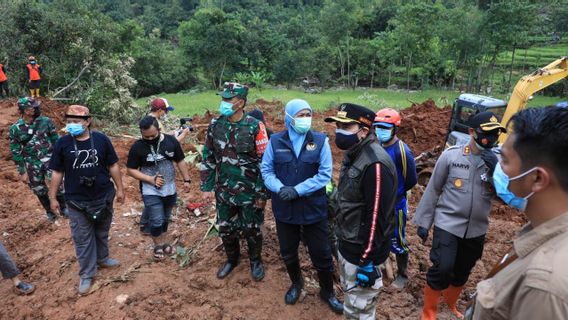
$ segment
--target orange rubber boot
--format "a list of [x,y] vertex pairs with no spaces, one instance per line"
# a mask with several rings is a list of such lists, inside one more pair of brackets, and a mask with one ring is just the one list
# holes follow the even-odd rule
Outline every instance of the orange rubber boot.
[[443,295],[449,308],[452,313],[453,314],[460,319],[464,318],[463,314],[458,311],[457,308],[457,301],[463,289],[463,286],[457,287],[450,285],[447,289],[443,291]]
[[424,305],[421,318],[423,320],[436,320],[438,302],[441,295],[443,291],[432,289],[427,283],[424,288]]

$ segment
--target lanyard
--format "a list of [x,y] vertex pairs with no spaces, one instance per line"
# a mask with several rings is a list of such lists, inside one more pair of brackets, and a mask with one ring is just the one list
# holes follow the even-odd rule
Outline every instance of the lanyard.
[[[90,130],[89,131],[89,136],[91,149],[89,152],[89,157],[91,160],[94,167],[95,164],[95,160],[94,155],[95,149],[93,140],[94,140],[93,136]],[[78,158],[78,154],[79,152],[77,144],[75,137],[73,137],[73,143],[75,154],[75,160],[79,159]]]
[[159,151],[161,143],[161,133],[159,136],[158,143],[155,151],[153,145],[150,145],[150,148],[156,168],[158,168],[158,165],[157,158],[159,154]]

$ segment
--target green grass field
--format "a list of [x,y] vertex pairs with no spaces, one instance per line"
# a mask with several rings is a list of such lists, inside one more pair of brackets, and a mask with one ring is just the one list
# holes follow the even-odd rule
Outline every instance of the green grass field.
[[[398,109],[409,107],[412,102],[421,102],[431,98],[440,106],[451,103],[460,93],[452,91],[436,90],[412,91],[392,91],[384,89],[330,90],[317,94],[306,93],[302,90],[289,90],[265,89],[261,92],[252,88],[249,94],[249,101],[253,102],[260,98],[270,101],[279,100],[285,103],[292,99],[297,98],[306,99],[315,110],[323,110],[334,107],[343,102],[350,102],[360,104],[375,110],[388,106]],[[170,104],[176,108],[174,114],[180,116],[202,114],[207,110],[217,112],[220,100],[213,90],[192,94],[165,94],[160,96],[166,98]],[[568,99],[556,97],[535,96],[528,106],[541,106],[553,104]],[[140,106],[146,106],[151,98],[141,98],[136,101]],[[497,98],[505,99],[505,96],[497,96]]]

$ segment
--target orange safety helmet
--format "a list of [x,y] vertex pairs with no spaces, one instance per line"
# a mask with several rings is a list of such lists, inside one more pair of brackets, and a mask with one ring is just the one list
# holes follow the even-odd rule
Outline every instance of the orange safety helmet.
[[401,125],[401,117],[399,113],[395,110],[391,108],[385,108],[380,110],[376,113],[375,122],[379,122],[390,123],[397,127]]

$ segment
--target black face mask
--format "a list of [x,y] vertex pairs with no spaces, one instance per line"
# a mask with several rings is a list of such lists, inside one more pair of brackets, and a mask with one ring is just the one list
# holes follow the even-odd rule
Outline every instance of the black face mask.
[[476,136],[477,136],[474,140],[478,145],[485,149],[490,149],[496,146],[499,136],[499,134],[497,133],[492,132],[488,133],[480,132],[476,131]]
[[159,142],[160,138],[160,134],[158,134],[155,138],[151,139],[144,139],[145,142],[150,145],[156,146]]
[[337,129],[336,132],[335,142],[338,148],[344,150],[348,150],[359,142],[359,138],[357,135],[358,131],[354,133],[352,133],[346,130],[341,129]]

